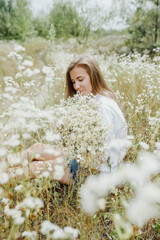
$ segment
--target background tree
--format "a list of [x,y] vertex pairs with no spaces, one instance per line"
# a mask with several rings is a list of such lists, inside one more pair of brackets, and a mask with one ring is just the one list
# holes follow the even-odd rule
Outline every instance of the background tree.
[[32,21],[32,14],[30,8],[29,10],[29,5],[27,0],[20,0],[22,1],[16,0],[7,0],[9,1],[4,0],[0,0],[0,38],[3,39],[16,39],[23,40],[27,37],[31,36],[35,33]]
[[5,0],[0,0],[0,38],[4,38],[8,36],[9,36],[10,20],[11,16],[13,11],[12,4],[11,0],[8,1],[8,2]]
[[150,0],[152,1],[141,0],[137,9],[130,22],[130,25],[128,29],[129,32],[131,37],[130,38],[127,42],[127,45],[132,49],[136,48],[137,49],[141,51],[145,49],[152,51],[152,49],[160,45],[160,41],[159,37],[160,31],[160,25],[159,21],[160,17],[160,0]]
[[50,28],[51,25],[48,14],[47,16],[38,16],[35,18],[33,20],[34,29],[35,29],[37,35],[44,38],[47,38]]
[[73,37],[88,37],[88,36],[90,32],[90,27],[89,23],[86,22],[83,17],[79,16],[77,9],[74,6],[71,2],[72,1],[60,1],[62,2],[57,1],[55,3],[54,1],[53,9],[52,9],[49,17],[50,21],[50,23],[54,25],[55,29],[55,33],[57,38],[61,37],[68,38],[72,36]]

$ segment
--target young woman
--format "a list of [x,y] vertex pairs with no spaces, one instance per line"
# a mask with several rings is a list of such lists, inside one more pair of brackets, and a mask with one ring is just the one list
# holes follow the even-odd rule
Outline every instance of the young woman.
[[[66,77],[66,98],[71,97],[79,91],[81,95],[86,95],[92,93],[99,104],[99,112],[102,117],[105,124],[109,127],[108,138],[108,146],[111,145],[111,141],[117,143],[127,138],[127,127],[126,122],[120,109],[117,103],[115,94],[105,81],[98,64],[95,60],[88,56],[84,56],[72,61],[67,70]],[[104,162],[105,163],[100,166],[100,170],[106,172],[111,170],[115,170],[121,162],[125,155],[127,149],[118,147],[118,148],[108,147],[107,153]]]
[[[102,115],[104,123],[109,127],[108,138],[108,147],[112,141],[117,141],[115,140],[123,141],[127,136],[127,129],[126,122],[120,109],[117,103],[115,94],[107,84],[105,81],[98,64],[95,60],[87,56],[83,56],[71,62],[67,70],[66,75],[66,98],[71,97],[79,91],[81,95],[85,96],[91,93],[95,96],[96,101],[100,103],[99,111],[100,115]],[[54,152],[50,154],[45,153],[47,149],[53,150],[52,146],[47,145],[39,143],[37,143],[26,149],[23,153],[23,157],[31,159],[36,161],[32,161],[30,164],[31,177],[35,177],[40,172],[39,169],[44,170],[47,168],[47,163],[51,164],[54,172],[57,157]],[[106,172],[111,170],[115,170],[121,162],[126,153],[126,149],[124,148],[117,150],[111,147],[108,148],[106,156],[104,160],[104,164],[98,167],[100,171]],[[73,181],[76,177],[79,166],[75,159],[73,159],[68,166],[65,162],[61,163],[64,168],[64,174],[61,182],[65,183],[69,183]],[[60,152],[58,157],[62,157]]]

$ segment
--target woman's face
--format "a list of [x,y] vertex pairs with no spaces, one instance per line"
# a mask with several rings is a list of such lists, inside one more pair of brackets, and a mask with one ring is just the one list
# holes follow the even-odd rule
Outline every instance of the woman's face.
[[77,66],[73,68],[70,72],[70,77],[73,84],[73,88],[77,91],[79,91],[81,95],[85,96],[91,93],[92,93],[92,89],[91,80],[89,75],[84,67],[80,66]]

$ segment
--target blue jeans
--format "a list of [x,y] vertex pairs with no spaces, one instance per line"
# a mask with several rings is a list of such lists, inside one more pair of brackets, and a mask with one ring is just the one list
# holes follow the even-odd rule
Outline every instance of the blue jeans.
[[[75,188],[77,185],[77,183],[81,183],[80,184],[84,183],[88,175],[93,174],[95,175],[96,173],[96,175],[100,173],[99,172],[98,170],[94,170],[94,173],[92,170],[92,173],[87,169],[80,166],[79,161],[78,163],[76,159],[72,159],[68,164],[68,166],[70,170],[71,176],[72,181],[73,179],[74,184],[73,184]],[[83,171],[83,175],[81,174]]]
[[77,161],[76,159],[71,159],[68,165],[68,166],[70,170],[71,176],[72,181],[73,179],[73,187],[77,187],[78,184],[80,186],[83,182],[84,184],[86,177],[87,179],[87,175],[82,178],[81,174],[83,170],[83,169]]
[[80,164],[75,160],[77,159],[74,159],[70,160],[70,161],[68,165],[70,170],[72,180],[75,180],[78,175],[78,173],[80,170]]

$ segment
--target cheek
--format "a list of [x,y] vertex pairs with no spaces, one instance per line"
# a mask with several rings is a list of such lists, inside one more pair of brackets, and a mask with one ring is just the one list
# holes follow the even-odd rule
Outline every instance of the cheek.
[[92,91],[92,85],[90,80],[89,83],[89,87]]
[[72,83],[71,82],[73,89],[75,89],[75,85],[76,84]]

